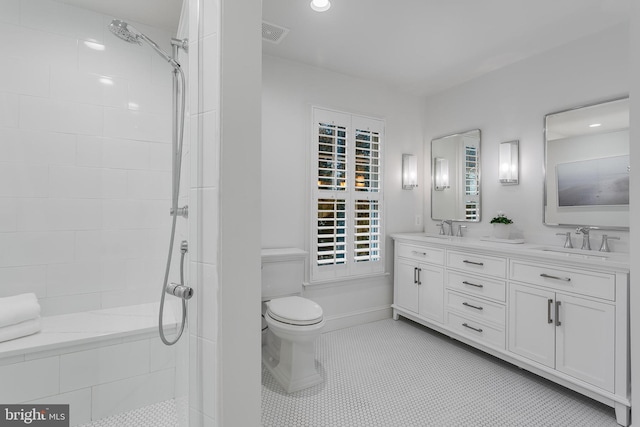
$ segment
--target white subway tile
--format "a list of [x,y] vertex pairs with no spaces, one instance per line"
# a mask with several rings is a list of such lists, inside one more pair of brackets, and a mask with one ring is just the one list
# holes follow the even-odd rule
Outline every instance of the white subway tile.
[[216,392],[217,380],[216,347],[213,342],[200,338],[192,336],[190,338],[190,392],[189,396],[192,407],[208,416],[215,417],[216,409]]
[[169,204],[164,200],[148,200],[114,199],[103,201],[103,227],[106,229],[164,229],[169,230],[170,221],[169,210]]
[[18,127],[20,122],[20,97],[16,94],[4,92],[0,92],[0,126],[9,127]]
[[151,143],[141,141],[90,136],[78,136],[78,166],[98,167],[114,169],[138,169],[142,170],[149,169],[150,159],[150,147]]
[[78,42],[76,38],[49,33],[21,26],[4,23],[0,23],[0,37],[3,41],[3,56],[10,57],[33,59],[52,66],[58,66],[70,68],[77,68],[78,60]]
[[131,80],[150,81],[151,77],[151,55],[155,53],[150,49],[145,49],[136,44],[129,44],[109,34],[109,38],[104,39],[105,50],[100,51],[92,49],[83,43],[78,44],[78,49],[79,71],[100,75],[107,77],[118,77]]
[[23,96],[20,100],[20,127],[24,129],[95,135],[101,135],[103,127],[103,108],[99,106],[73,103],[42,98]]
[[103,23],[102,16],[95,12],[55,1],[47,0],[30,0],[25,2],[23,1],[21,7],[21,21],[22,25],[39,30],[44,32],[58,34],[76,38],[98,41],[102,40],[103,32]]
[[200,12],[202,16],[201,20],[203,28],[202,33],[205,37],[219,32],[220,11],[220,7],[219,0],[204,0],[202,3],[202,9]]
[[127,194],[129,198],[136,199],[152,199],[169,200],[171,197],[171,173],[159,171],[128,171],[128,189]]
[[15,198],[0,198],[0,232],[11,232],[17,230],[17,212],[16,205],[19,199]]
[[38,298],[46,296],[46,266],[42,265],[35,266],[13,267],[6,267],[0,268],[0,297],[10,296],[30,292],[35,293]]
[[73,232],[17,232],[13,233],[4,233],[0,242],[0,267],[23,266],[30,266],[53,263],[70,262],[73,258],[74,249],[73,242]]
[[197,326],[197,332],[198,336],[213,342],[217,341],[218,321],[218,295],[219,289],[217,277],[217,269],[215,265],[199,263],[191,263],[192,272],[195,272],[195,284],[197,291],[196,310],[192,310],[192,314],[197,316],[190,325]]
[[0,21],[8,23],[17,24],[19,23],[20,15],[20,0],[0,0]]
[[211,264],[216,264],[217,258],[217,244],[219,233],[218,222],[219,208],[218,210],[219,200],[219,193],[217,189],[213,188],[200,189],[201,205],[201,211],[197,213],[200,215],[198,221],[200,238],[202,242],[201,248],[201,252],[199,261]]
[[8,365],[0,366],[0,378],[2,378],[2,384],[7,386],[0,387],[0,401],[5,404],[16,403],[20,403],[52,395],[57,394],[59,390],[59,386],[58,367],[59,361],[58,357],[50,357],[41,359]]
[[47,63],[33,59],[0,57],[0,91],[26,95],[46,97],[49,95],[49,67]]
[[144,141],[161,142],[171,142],[172,135],[171,118],[164,115],[151,114],[130,110],[111,108],[104,108],[104,135],[109,137]]
[[180,346],[167,346],[158,338],[148,339],[149,346],[150,368],[150,372],[173,368],[176,366],[176,352]]
[[2,163],[0,169],[0,197],[46,197],[48,192],[48,167],[45,165],[35,165],[15,163]]
[[[171,120],[172,108],[172,90],[171,85],[156,85],[149,83],[134,81],[129,83],[129,92],[128,101],[138,107],[130,109],[146,113],[162,115],[167,120]],[[172,68],[163,60],[163,70],[169,75]]]
[[149,353],[147,340],[131,342],[60,355],[60,392],[65,392],[145,374],[149,372]]
[[203,122],[202,127],[203,128],[202,137],[198,142],[201,144],[199,152],[201,172],[201,181],[200,183],[202,187],[218,187],[219,183],[219,174],[220,168],[219,159],[220,141],[219,118],[218,110],[202,113],[201,118]]
[[23,198],[17,200],[17,209],[19,213],[16,227],[18,231],[40,231],[79,230],[100,228],[102,223],[102,205],[100,200],[94,199],[55,199],[33,198]]
[[123,289],[125,285],[125,272],[122,266],[122,262],[117,260],[101,260],[63,264],[56,264],[47,266],[47,270],[46,289],[48,297],[99,292],[107,290]]
[[77,312],[100,309],[100,295],[96,293],[88,294],[79,294],[56,297],[48,297],[40,299],[39,302],[41,306],[41,316],[52,316]]
[[159,171],[171,171],[172,148],[171,144],[165,143],[151,143],[149,146],[150,161],[149,168],[150,170]]
[[74,164],[76,155],[76,135],[48,132],[31,131],[15,128],[0,128],[0,159],[4,161],[17,163],[40,164]]
[[94,168],[62,166],[51,166],[49,169],[50,192],[49,193],[50,197],[59,198],[80,198],[84,199],[97,198],[117,198],[126,196],[126,171]]
[[[134,409],[154,403],[170,399],[174,396],[174,369],[155,372],[145,375],[135,377],[100,385],[93,387],[93,406],[92,410],[93,418],[97,419]],[[127,393],[123,393],[122,390],[127,390]]]
[[127,97],[127,81],[123,79],[103,76],[99,74],[89,73],[57,67],[51,70],[51,98],[56,100],[76,103],[115,107],[118,108],[127,108],[128,104]]
[[72,426],[88,423],[91,421],[91,388],[86,388],[84,389],[78,390],[66,393],[62,393],[44,398],[33,400],[25,403],[36,404],[69,404],[69,409],[70,413],[69,424]]
[[202,79],[201,96],[203,100],[203,107],[202,112],[206,112],[214,110],[219,110],[220,106],[220,63],[219,59],[220,53],[219,42],[217,32],[205,37],[201,40],[202,46],[202,73],[206,78]]

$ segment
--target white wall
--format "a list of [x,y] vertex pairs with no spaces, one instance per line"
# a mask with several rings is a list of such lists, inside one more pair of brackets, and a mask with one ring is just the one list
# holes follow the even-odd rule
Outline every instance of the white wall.
[[[564,238],[554,234],[565,230],[543,225],[542,211],[543,181],[542,163],[544,150],[543,119],[546,114],[588,103],[606,100],[626,95],[629,91],[629,32],[625,25],[577,41],[496,71],[449,90],[430,97],[426,101],[425,147],[429,147],[430,140],[438,136],[478,128],[482,131],[481,153],[482,161],[482,221],[477,224],[468,224],[467,235],[477,237],[490,234],[489,220],[500,210],[506,212],[527,241],[561,246]],[[520,185],[502,186],[498,181],[498,143],[516,139],[520,141]],[[623,238],[620,242],[614,241],[611,250],[628,252],[628,232],[610,232]],[[427,231],[438,232],[434,221],[426,221]],[[425,201],[425,212],[429,212],[430,196],[427,190]],[[598,232],[593,232],[592,245],[597,245]],[[426,162],[424,176],[430,176],[429,162]]]
[[[423,226],[415,224],[415,215],[422,215],[422,188],[411,191],[401,189],[401,165],[403,152],[423,156],[421,143],[423,136],[422,121],[424,116],[423,101],[418,97],[400,93],[371,82],[289,61],[265,55],[263,59],[262,126],[262,179],[260,184],[262,189],[262,248],[296,247],[309,250],[310,219],[309,214],[309,171],[310,118],[312,105],[385,119],[384,176],[385,230],[387,234],[399,231],[421,230]],[[335,320],[334,325],[345,325],[342,319],[351,314],[362,314],[389,305],[391,301],[391,278],[387,276],[375,279],[350,281],[327,285],[313,285],[306,288],[305,295],[319,303],[329,321]],[[387,238],[387,257],[386,268],[389,273],[392,267],[392,242]]]
[[[107,29],[111,17],[49,0],[4,0],[0,17],[0,32],[4,40],[0,69],[0,297],[23,292],[36,292],[46,315],[154,301],[158,299],[168,238],[170,185],[171,91],[171,68],[149,48],[126,43],[113,36]],[[133,24],[167,49],[171,35],[165,31]],[[105,49],[96,51],[85,45],[88,40]],[[101,84],[100,78],[108,78],[112,84]]]

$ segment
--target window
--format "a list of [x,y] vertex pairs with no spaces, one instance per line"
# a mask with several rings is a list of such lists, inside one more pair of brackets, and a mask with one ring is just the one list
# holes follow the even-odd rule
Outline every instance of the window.
[[473,143],[465,143],[464,147],[465,151],[464,172],[465,170],[465,185],[464,189],[465,193],[465,220],[477,221],[479,217],[478,215],[479,201],[479,193],[478,184],[479,180],[478,167],[478,147]]
[[384,271],[383,197],[382,172],[382,150],[384,123],[380,120],[313,107],[312,137],[313,151],[311,172],[312,176],[312,280],[316,281],[358,275],[379,273]]

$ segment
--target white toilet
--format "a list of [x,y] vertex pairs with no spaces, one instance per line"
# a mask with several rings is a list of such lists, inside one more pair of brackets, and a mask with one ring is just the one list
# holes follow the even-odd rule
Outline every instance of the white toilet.
[[322,308],[314,302],[300,296],[305,269],[306,252],[296,248],[262,249],[262,284],[263,314],[267,328],[263,336],[262,359],[265,366],[280,385],[289,393],[304,389],[322,382],[322,378],[317,370],[315,360],[315,343],[325,324]]

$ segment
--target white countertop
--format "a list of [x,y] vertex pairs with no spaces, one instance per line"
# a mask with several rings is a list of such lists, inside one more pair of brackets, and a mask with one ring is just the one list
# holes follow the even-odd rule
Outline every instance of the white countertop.
[[518,241],[484,238],[480,239],[465,237],[446,236],[428,233],[395,233],[390,236],[395,240],[419,243],[427,243],[432,246],[437,246],[476,251],[488,254],[513,257],[524,259],[534,259],[542,261],[550,261],[564,264],[597,269],[600,268],[629,273],[629,254],[617,252],[600,252],[596,250],[566,249],[562,247],[531,243],[514,243]]

